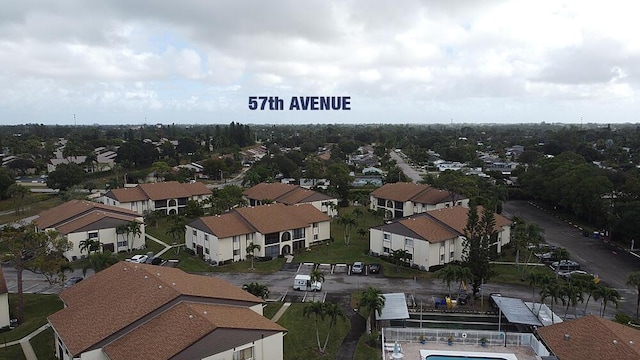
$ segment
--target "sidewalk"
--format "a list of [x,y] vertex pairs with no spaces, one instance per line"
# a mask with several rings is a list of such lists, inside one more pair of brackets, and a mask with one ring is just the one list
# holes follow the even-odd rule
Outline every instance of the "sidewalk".
[[1,344],[0,347],[1,348],[13,346],[18,344],[22,347],[26,360],[37,360],[37,357],[30,343],[31,339],[36,336],[50,327],[49,322],[38,329],[19,340],[9,342],[5,344]]

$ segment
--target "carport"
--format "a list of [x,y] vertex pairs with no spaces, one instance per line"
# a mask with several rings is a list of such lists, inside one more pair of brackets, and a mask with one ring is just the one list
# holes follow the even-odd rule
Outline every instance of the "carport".
[[392,322],[401,322],[403,327],[406,320],[410,318],[405,294],[403,293],[389,293],[383,295],[385,298],[385,303],[380,314],[376,313],[375,312],[376,320],[379,326],[393,326]]
[[499,327],[498,331],[501,331],[501,324],[502,314],[504,314],[507,320],[511,323],[517,326],[521,325],[532,326],[543,326],[536,316],[526,304],[521,299],[506,297],[495,295],[491,295],[491,299],[499,309]]

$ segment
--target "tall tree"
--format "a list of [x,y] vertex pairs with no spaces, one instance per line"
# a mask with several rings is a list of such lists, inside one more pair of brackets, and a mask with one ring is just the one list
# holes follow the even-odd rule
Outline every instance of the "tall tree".
[[320,352],[322,352],[322,347],[321,347],[319,330],[318,321],[320,319],[324,319],[325,310],[323,302],[317,302],[313,301],[308,303],[303,310],[303,316],[308,317],[313,316],[315,324],[316,332],[317,345]]
[[49,175],[47,179],[47,187],[54,189],[58,189],[61,191],[69,190],[72,186],[80,184],[84,180],[85,174],[84,170],[78,165],[74,163],[70,163],[68,164],[61,164],[57,166],[55,171],[52,171]]
[[[620,296],[619,292],[615,289],[607,286],[600,286],[597,291],[597,298],[601,299],[602,305],[602,310],[600,314],[601,317],[604,317],[608,303],[610,302],[614,304],[617,309],[619,301],[620,300]],[[594,293],[594,299],[596,296]]]
[[554,279],[548,283],[544,284],[540,293],[541,298],[541,302],[544,303],[546,299],[550,299],[550,307],[552,314],[552,325],[554,322],[554,304],[557,304],[559,300],[562,300],[564,304],[564,298],[562,297],[562,293],[561,288],[556,279]]
[[14,206],[14,211],[16,215],[19,214],[20,210],[24,207],[25,198],[30,194],[30,190],[22,185],[16,184],[12,184],[7,190],[7,195],[13,200]]
[[407,250],[403,249],[399,249],[395,250],[391,250],[391,258],[396,266],[396,271],[399,272],[399,268],[400,264],[401,264],[409,259],[411,255]]
[[338,319],[345,321],[346,317],[342,309],[338,304],[334,303],[324,303],[324,311],[325,317],[327,317],[329,322],[328,326],[327,333],[324,344],[321,351],[322,353],[326,353],[326,349],[330,336],[335,325]]
[[359,301],[359,305],[367,310],[368,315],[367,320],[367,331],[370,333],[375,325],[375,313],[381,314],[381,312],[384,307],[386,299],[382,293],[379,289],[373,287],[369,287],[362,293]]
[[493,275],[490,261],[490,246],[496,236],[494,213],[491,208],[487,207],[482,208],[482,217],[478,213],[478,208],[475,206],[471,206],[468,211],[468,217],[467,224],[464,230],[463,250],[463,254],[462,258],[465,265],[470,268],[474,276],[471,285],[472,285],[474,298],[477,298],[482,282],[487,280]]
[[86,273],[89,268],[93,269],[95,273],[99,272],[119,262],[118,258],[115,254],[108,250],[100,252],[95,252],[88,255],[88,261],[82,270],[84,275],[86,276]]
[[344,226],[344,241],[345,245],[349,245],[351,236],[351,230],[356,227],[357,227],[358,223],[356,219],[350,214],[343,214],[345,215],[341,215],[338,219],[338,223],[343,226]]
[[67,267],[68,262],[63,255],[66,251],[70,249],[71,245],[66,239],[60,236],[54,231],[49,231],[35,232],[35,228],[28,226],[10,226],[5,226],[0,229],[0,240],[6,247],[6,252],[12,255],[14,265],[17,275],[17,291],[18,303],[16,317],[20,323],[24,318],[24,307],[23,284],[22,278],[24,270],[28,270],[40,274],[60,274],[64,277],[64,271]]
[[636,310],[636,318],[637,320],[639,315],[640,301],[640,271],[635,271],[630,273],[627,277],[627,281],[626,283],[627,285],[635,287],[637,293]]
[[[535,291],[537,287],[543,287],[549,283],[553,280],[550,276],[541,272],[535,271],[528,274],[528,278],[529,284],[532,288],[532,298],[533,310],[535,310]],[[538,313],[539,311],[541,309],[538,309]]]
[[252,242],[247,245],[246,251],[247,253],[247,257],[251,257],[251,266],[250,270],[254,270],[255,251],[260,251],[261,249],[261,245],[253,242]]

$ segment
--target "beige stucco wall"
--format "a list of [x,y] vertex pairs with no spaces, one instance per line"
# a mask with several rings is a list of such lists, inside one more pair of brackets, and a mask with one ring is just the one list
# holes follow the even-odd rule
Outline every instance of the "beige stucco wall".
[[[72,248],[64,254],[71,261],[75,255],[78,260],[83,256],[87,256],[88,254],[86,250],[82,252],[80,250],[80,242],[89,238],[89,233],[92,233],[96,231],[80,232],[67,234],[67,240],[72,243]],[[126,238],[126,234],[118,235],[115,228],[109,228],[97,230],[98,234],[97,239],[103,244],[114,244],[115,252],[127,250],[127,246],[121,247],[116,246],[118,241],[122,241]],[[132,242],[132,249],[137,249],[142,248],[145,244],[145,225],[141,222],[139,226],[141,232],[141,236],[133,237],[132,233],[129,236]],[[139,218],[140,222],[143,218]]]
[[10,315],[9,310],[8,293],[4,293],[6,294],[0,294],[0,328],[5,327],[10,325]]
[[[283,360],[283,333],[277,333],[261,340],[256,340],[254,344],[253,360]],[[230,349],[230,350],[204,358],[203,360],[228,360],[233,359],[233,355],[234,349]],[[245,346],[236,347],[237,350],[250,346],[250,343]]]

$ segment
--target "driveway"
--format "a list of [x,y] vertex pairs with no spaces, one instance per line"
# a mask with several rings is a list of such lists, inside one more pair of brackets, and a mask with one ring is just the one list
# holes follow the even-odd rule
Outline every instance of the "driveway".
[[626,285],[626,280],[629,273],[640,270],[640,258],[602,239],[595,239],[592,234],[588,237],[584,237],[581,230],[572,224],[524,201],[509,201],[504,204],[504,215],[510,217],[515,215],[529,222],[535,222],[545,230],[545,238],[548,243],[565,248],[569,251],[571,259],[579,262],[583,270],[597,275],[609,286],[618,290],[622,298],[620,308],[631,314],[635,314],[635,302],[638,296],[635,289]]

